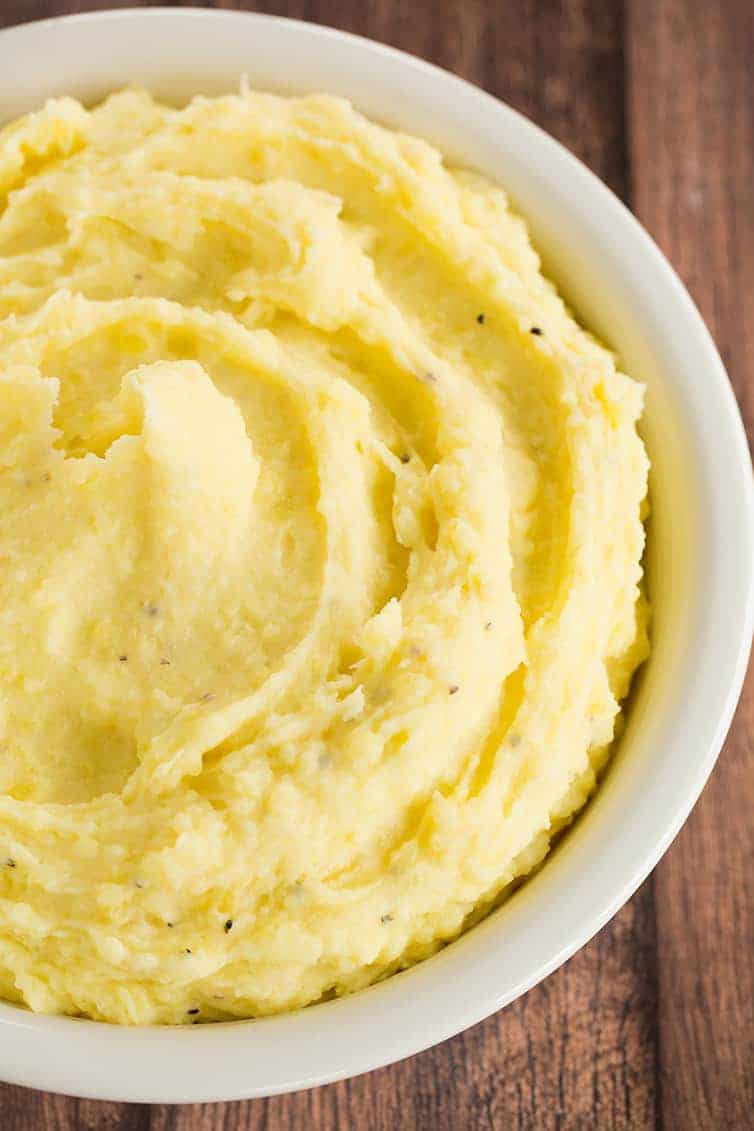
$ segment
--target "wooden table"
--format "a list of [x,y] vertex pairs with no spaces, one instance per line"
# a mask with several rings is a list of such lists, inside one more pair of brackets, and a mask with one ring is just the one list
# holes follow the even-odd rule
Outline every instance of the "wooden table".
[[[689,822],[655,872],[609,926],[563,968],[511,1007],[451,1041],[402,1063],[349,1082],[267,1101],[182,1107],[90,1103],[0,1085],[1,1131],[120,1129],[124,1131],[296,1131],[302,1127],[337,1131],[572,1129],[741,1129],[754,1127],[754,698],[750,679],[720,762]],[[649,229],[684,278],[716,337],[751,432],[754,427],[754,3],[750,0],[414,0],[283,0],[266,3],[226,3],[212,6],[245,7],[326,23],[401,47],[454,70],[517,107],[565,143],[621,196]],[[128,4],[43,0],[0,0],[0,26],[57,14]]]

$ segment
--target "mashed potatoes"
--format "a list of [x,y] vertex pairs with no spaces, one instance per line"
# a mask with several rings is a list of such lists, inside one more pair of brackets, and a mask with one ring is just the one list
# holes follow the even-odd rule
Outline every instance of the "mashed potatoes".
[[334,98],[285,99],[259,94],[196,100],[179,113],[131,90],[90,112],[63,98],[0,132],[0,996],[32,1007],[125,1023],[176,1023],[270,1013],[357,988],[432,952],[484,904],[542,860],[554,833],[585,802],[606,755],[632,673],[648,650],[640,586],[647,459],[636,429],[643,391],[573,319],[542,274],[525,229],[500,190],[472,174],[447,168],[428,144],[375,126]]

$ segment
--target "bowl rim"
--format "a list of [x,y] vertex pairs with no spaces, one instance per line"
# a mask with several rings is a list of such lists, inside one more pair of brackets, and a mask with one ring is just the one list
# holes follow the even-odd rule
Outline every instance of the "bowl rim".
[[[149,1102],[201,1102],[266,1096],[327,1083],[395,1062],[451,1037],[500,1009],[543,979],[583,946],[626,902],[657,863],[683,824],[712,770],[734,712],[746,672],[754,621],[754,483],[747,441],[733,391],[708,330],[680,279],[649,235],[611,190],[571,153],[537,125],[490,94],[431,63],[384,44],[329,27],[278,16],[237,11],[164,7],[107,10],[39,20],[0,30],[0,51],[15,39],[21,52],[24,38],[69,25],[175,22],[175,29],[193,22],[249,28],[286,28],[291,37],[308,37],[313,47],[344,46],[378,66],[386,63],[457,99],[524,141],[579,193],[584,193],[633,249],[684,334],[689,336],[699,357],[697,368],[707,384],[705,404],[713,413],[725,468],[710,487],[710,498],[722,503],[726,491],[732,501],[718,528],[737,540],[736,593],[740,599],[736,620],[726,617],[728,634],[716,657],[722,669],[713,697],[712,718],[680,788],[667,794],[668,804],[644,842],[621,871],[619,881],[611,886],[595,865],[593,878],[598,895],[586,917],[565,917],[560,930],[533,958],[527,973],[506,979],[496,959],[494,914],[435,957],[353,996],[283,1016],[207,1026],[125,1028],[69,1018],[33,1014],[9,1003],[0,1003],[0,1076],[5,1081],[89,1098]],[[437,992],[437,970],[457,967],[463,951],[463,987],[451,1004]],[[718,568],[712,614],[723,611],[721,547],[710,547]],[[524,902],[515,897],[507,902],[514,920],[528,913]],[[738,527],[729,519],[736,511]]]

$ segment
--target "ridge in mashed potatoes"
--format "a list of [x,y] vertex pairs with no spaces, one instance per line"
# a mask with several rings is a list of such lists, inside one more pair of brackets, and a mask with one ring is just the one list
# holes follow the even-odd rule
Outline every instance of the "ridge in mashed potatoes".
[[553,834],[585,803],[607,754],[634,669],[647,653],[646,605],[640,593],[647,458],[636,430],[643,388],[616,369],[613,356],[578,326],[542,273],[524,227],[497,186],[446,165],[427,143],[372,125],[345,102],[322,96],[288,99],[253,92],[167,109],[140,91],[122,91],[91,111],[63,98],[0,131],[0,977],[0,995],[35,1009],[137,1024],[265,1015],[352,990],[425,956],[459,932],[469,916],[544,858]]

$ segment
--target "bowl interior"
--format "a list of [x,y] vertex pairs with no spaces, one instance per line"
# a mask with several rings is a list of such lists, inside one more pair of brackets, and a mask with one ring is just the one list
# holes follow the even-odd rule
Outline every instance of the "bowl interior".
[[[621,906],[667,847],[695,800],[715,760],[737,698],[751,635],[754,550],[750,463],[733,397],[713,345],[682,286],[645,233],[596,178],[533,125],[469,85],[390,50],[338,33],[289,21],[209,12],[141,10],[31,25],[0,35],[0,113],[5,121],[40,105],[47,96],[66,93],[91,101],[127,83],[140,83],[170,101],[235,89],[244,72],[253,86],[287,92],[324,90],[350,97],[359,108],[382,122],[427,137],[455,162],[478,169],[507,189],[515,206],[526,218],[548,272],[582,320],[616,350],[625,369],[648,386],[643,430],[651,460],[651,520],[647,564],[653,611],[653,650],[632,696],[627,727],[600,791],[541,871],[481,925],[429,961],[356,996],[272,1020],[181,1030],[119,1030],[89,1022],[37,1017],[0,1003],[0,1058],[4,1078],[84,1095],[147,1100],[211,1099],[264,1094],[318,1083],[388,1062],[449,1036],[515,998],[575,951]],[[53,1062],[39,1068],[38,1040],[54,1040]]]

